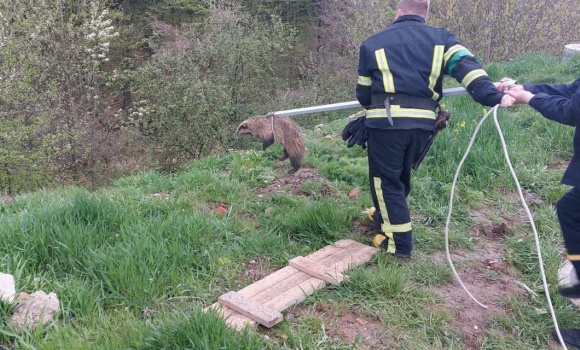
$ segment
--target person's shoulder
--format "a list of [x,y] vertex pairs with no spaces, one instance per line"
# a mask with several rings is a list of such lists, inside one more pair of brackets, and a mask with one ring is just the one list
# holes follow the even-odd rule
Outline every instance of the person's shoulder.
[[442,32],[451,33],[447,28],[440,26],[436,26],[425,24],[425,26],[433,30],[442,31]]
[[377,38],[382,36],[387,33],[388,33],[389,29],[389,27],[386,28],[378,32],[373,34],[363,41],[363,44],[370,42]]

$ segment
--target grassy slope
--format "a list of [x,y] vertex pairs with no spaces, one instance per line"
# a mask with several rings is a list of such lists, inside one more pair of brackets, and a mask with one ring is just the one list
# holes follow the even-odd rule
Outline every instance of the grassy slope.
[[[459,179],[450,236],[453,251],[477,252],[487,240],[469,234],[477,224],[470,213],[484,212],[490,222],[510,222],[509,234],[498,238],[510,276],[523,282],[538,294],[508,293],[500,300],[504,312],[491,317],[482,336],[469,340],[454,321],[454,312],[434,290],[453,281],[447,262],[433,258],[444,251],[443,232],[453,176],[478,120],[483,116],[483,108],[465,96],[443,101],[453,114],[450,126],[440,135],[420,170],[414,174],[414,188],[409,201],[413,212],[416,254],[412,262],[402,263],[381,253],[364,267],[354,270],[342,285],[325,287],[288,312],[284,322],[267,331],[240,333],[227,329],[215,315],[200,313],[202,308],[216,301],[218,296],[230,290],[238,290],[254,281],[247,272],[250,265],[263,275],[286,265],[289,258],[308,254],[338,239],[349,238],[370,244],[371,236],[363,234],[357,222],[364,221],[362,210],[370,205],[365,151],[357,147],[348,150],[339,135],[349,111],[336,114],[337,120],[316,131],[306,130],[309,152],[304,164],[323,176],[304,179],[298,194],[292,194],[290,186],[260,195],[253,192],[256,187],[265,187],[288,174],[274,161],[281,149],[277,146],[261,151],[232,152],[222,157],[200,160],[173,177],[150,172],[119,180],[114,186],[93,192],[74,187],[19,196],[12,204],[0,206],[0,271],[16,275],[18,291],[56,291],[63,307],[56,323],[16,335],[6,324],[12,308],[0,302],[0,344],[17,343],[19,348],[56,349],[354,349],[463,349],[474,341],[480,348],[547,349],[552,323],[544,301],[530,225],[513,219],[522,214],[491,117],[483,127]],[[577,310],[568,302],[555,294],[556,274],[563,252],[560,234],[554,212],[554,202],[568,189],[558,184],[564,169],[560,166],[572,153],[572,129],[549,122],[526,106],[498,113],[512,161],[522,186],[540,201],[531,207],[540,234],[552,297],[561,326],[578,326]],[[529,56],[506,63],[487,67],[494,80],[508,75],[521,81],[568,82],[580,74],[580,59],[563,64],[548,58]],[[345,315],[355,315],[360,323],[374,326],[371,337],[347,337],[336,322]],[[219,202],[227,204],[230,212],[221,216],[214,211]],[[358,186],[361,194],[351,199],[347,193]],[[498,277],[490,272],[490,283]]]

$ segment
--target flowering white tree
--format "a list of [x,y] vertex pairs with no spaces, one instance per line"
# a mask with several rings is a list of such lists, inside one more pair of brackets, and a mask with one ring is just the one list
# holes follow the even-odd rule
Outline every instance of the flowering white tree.
[[109,78],[102,66],[108,62],[111,41],[117,34],[111,23],[105,1],[99,0],[67,2],[61,0],[49,0],[37,2],[32,6],[26,2],[9,0],[0,0],[0,106],[0,191],[14,192],[45,185],[68,178],[79,180],[91,160],[92,146],[101,135],[94,133],[103,128],[95,127],[107,114],[109,109],[103,98],[102,90]]

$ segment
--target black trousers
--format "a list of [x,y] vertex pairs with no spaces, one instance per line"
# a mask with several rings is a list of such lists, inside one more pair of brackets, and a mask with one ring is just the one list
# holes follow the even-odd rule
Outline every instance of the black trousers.
[[566,193],[557,203],[557,213],[569,259],[573,265],[580,279],[580,188],[574,188]]
[[422,148],[426,143],[432,132],[418,129],[410,130],[385,130],[368,128],[368,142],[367,140],[370,185],[373,203],[377,213],[374,219],[379,218],[380,229],[387,238],[386,250],[390,253],[410,254],[413,248],[411,219],[406,199],[411,190],[411,175],[412,165],[418,157]]

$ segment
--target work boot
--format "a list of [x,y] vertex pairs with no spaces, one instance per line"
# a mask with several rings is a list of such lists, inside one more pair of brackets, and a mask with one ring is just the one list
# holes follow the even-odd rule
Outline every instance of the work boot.
[[[580,329],[564,329],[560,328],[560,333],[564,342],[569,346],[573,346],[577,348],[580,348]],[[556,342],[560,343],[556,330],[554,329],[552,333],[552,337]]]
[[[377,234],[373,239],[373,246],[377,248],[379,248],[385,251],[387,250],[387,248],[388,240],[386,236],[382,234]],[[402,253],[398,251],[391,255],[395,256],[395,257],[407,260],[411,258],[411,253]]]
[[567,298],[580,298],[580,284],[576,284],[572,285],[573,284],[568,284],[566,285],[558,287],[560,295]]
[[411,257],[411,253],[404,253],[396,252],[394,255],[394,256],[402,259],[409,260]]

